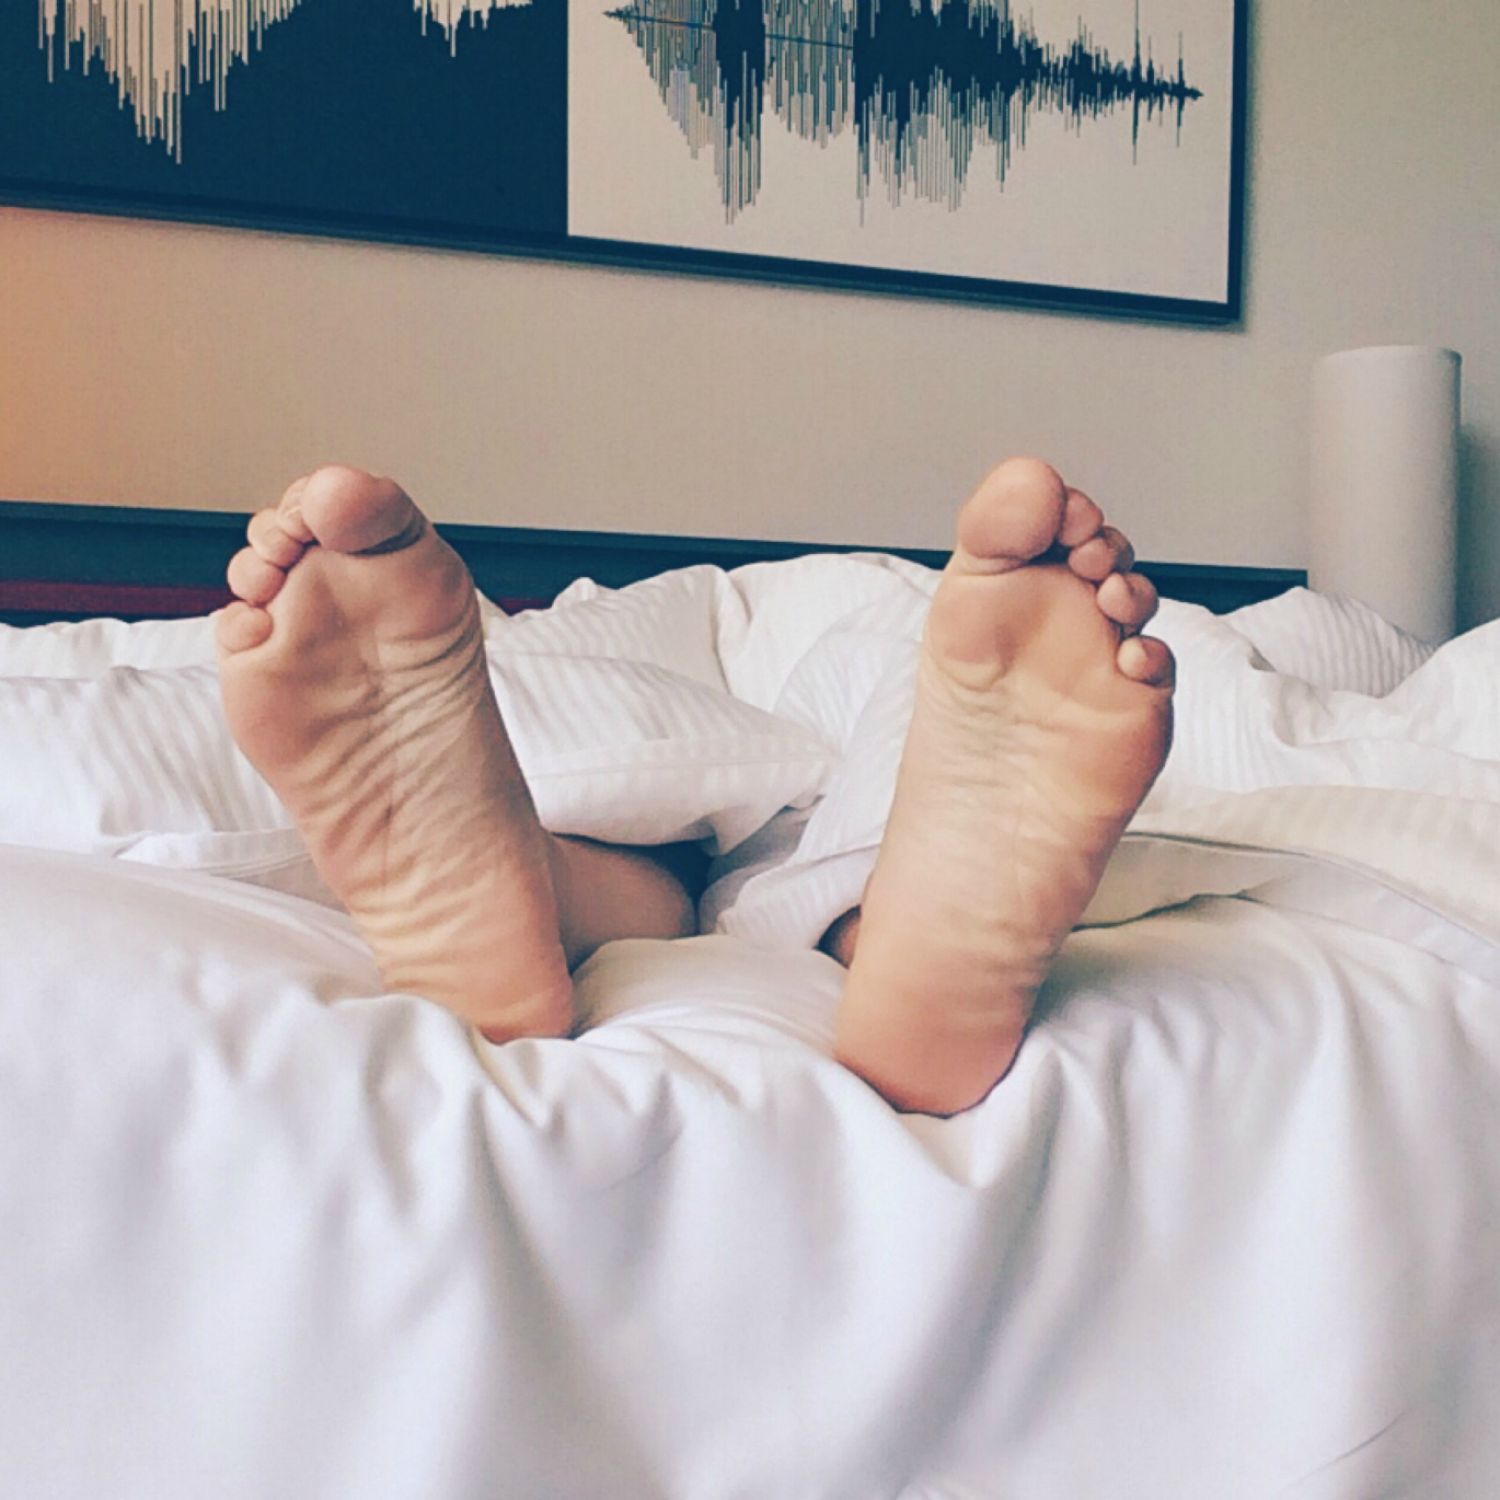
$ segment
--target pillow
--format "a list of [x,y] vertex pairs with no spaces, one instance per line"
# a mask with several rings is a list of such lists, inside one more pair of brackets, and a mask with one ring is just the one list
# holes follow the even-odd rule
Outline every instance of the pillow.
[[[215,656],[212,614],[181,619],[130,621],[105,618],[22,627],[0,624],[0,677],[92,678],[115,667],[162,668],[213,663]],[[504,613],[480,595],[480,606],[488,628],[493,619],[505,619]]]
[[0,625],[0,676],[17,677],[91,678],[118,666],[145,668],[211,663],[215,659],[211,616],[131,622],[108,618],[25,627]]
[[[736,700],[728,694],[648,663],[494,653],[490,663],[501,707],[543,821],[555,831],[617,842],[652,844],[699,837],[730,848],[784,807],[814,798],[837,751],[807,731]],[[146,671],[120,666],[92,679],[0,678],[0,842],[119,855],[149,835],[262,832],[289,825],[273,792],[237,750],[222,713],[214,667]]]

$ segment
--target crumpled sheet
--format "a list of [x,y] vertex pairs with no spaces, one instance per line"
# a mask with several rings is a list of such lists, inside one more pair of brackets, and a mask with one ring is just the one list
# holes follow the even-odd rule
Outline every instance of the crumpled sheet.
[[[581,587],[561,611],[490,623],[490,651],[513,730],[549,818],[648,836],[693,833],[718,850],[717,936],[607,947],[579,975],[580,1039],[488,1046],[415,997],[386,993],[343,914],[275,886],[296,864],[289,833],[229,756],[169,806],[131,770],[223,751],[205,697],[200,634],[157,635],[146,666],[40,677],[9,664],[0,738],[0,1084],[0,1451],[15,1495],[469,1497],[1049,1497],[1489,1495],[1500,1481],[1500,964],[1495,627],[1428,653],[1355,607],[1300,593],[1221,620],[1177,606],[1160,623],[1183,663],[1177,748],[1081,929],[1067,943],[1014,1069],[980,1106],[950,1121],[898,1115],[828,1055],[841,971],[802,943],[870,849],[902,720],[901,688],[931,577],[879,561],[813,560],[760,574],[698,571],[618,596]],[[24,727],[117,728],[31,755]],[[763,757],[711,758],[741,723],[756,725]],[[545,687],[581,683],[574,714],[549,714]],[[602,693],[623,661],[640,693]],[[620,796],[653,785],[660,805]]]

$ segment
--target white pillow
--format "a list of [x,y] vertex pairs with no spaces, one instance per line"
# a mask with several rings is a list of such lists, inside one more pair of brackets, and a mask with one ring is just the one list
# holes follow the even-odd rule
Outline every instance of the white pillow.
[[[721,851],[741,842],[786,805],[807,806],[817,795],[839,751],[817,732],[735,699],[724,684],[714,650],[715,600],[725,584],[717,569],[692,569],[624,591],[584,590],[566,607],[510,618],[486,605],[487,648],[497,696],[543,821],[553,831],[636,845],[704,838]],[[43,628],[41,640],[0,641],[0,668],[51,666],[54,676],[0,676],[0,842],[115,855],[204,869],[303,857],[276,797],[235,747],[223,716],[212,664],[149,668],[117,664],[98,669],[103,658],[211,654],[211,626],[199,620],[153,627],[100,621],[116,629]]]
[[91,678],[119,665],[143,668],[186,666],[214,661],[212,616],[198,616],[185,619],[129,622],[108,618],[26,627],[0,626],[0,676],[17,677]]
[[[92,678],[115,667],[160,668],[207,664],[214,662],[213,614],[180,619],[128,622],[110,617],[18,628],[0,623],[0,677]],[[480,595],[480,603],[487,630],[495,619],[505,620],[504,612]]]

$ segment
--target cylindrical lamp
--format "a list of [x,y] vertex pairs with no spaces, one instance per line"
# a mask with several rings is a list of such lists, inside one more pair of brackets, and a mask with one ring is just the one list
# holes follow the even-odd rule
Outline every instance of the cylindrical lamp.
[[1309,585],[1316,591],[1355,597],[1407,632],[1436,645],[1454,635],[1455,604],[1460,356],[1452,350],[1423,346],[1382,346],[1350,350],[1320,359],[1314,369],[1312,390]]

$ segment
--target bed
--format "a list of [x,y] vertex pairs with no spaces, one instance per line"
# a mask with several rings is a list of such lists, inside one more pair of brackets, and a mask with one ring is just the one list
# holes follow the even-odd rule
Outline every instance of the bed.
[[[578,582],[548,610],[486,610],[487,645],[501,702],[549,827],[632,842],[698,837],[718,850],[700,938],[609,945],[579,972],[580,1035],[491,1047],[416,997],[385,993],[367,953],[216,718],[206,619],[0,627],[0,1449],[5,1493],[23,1497],[621,1497],[625,1500],[997,1500],[1480,1497],[1500,1491],[1500,624],[1430,651],[1356,604],[1294,589],[1223,614],[1174,600],[1159,621],[1181,662],[1178,745],[1048,984],[1014,1070],[978,1107],[950,1120],[898,1115],[829,1056],[841,971],[806,942],[868,872],[899,748],[901,686],[932,575],[918,561],[858,554],[723,567],[702,562],[617,589]],[[557,701],[607,704],[597,715],[551,713]]]

